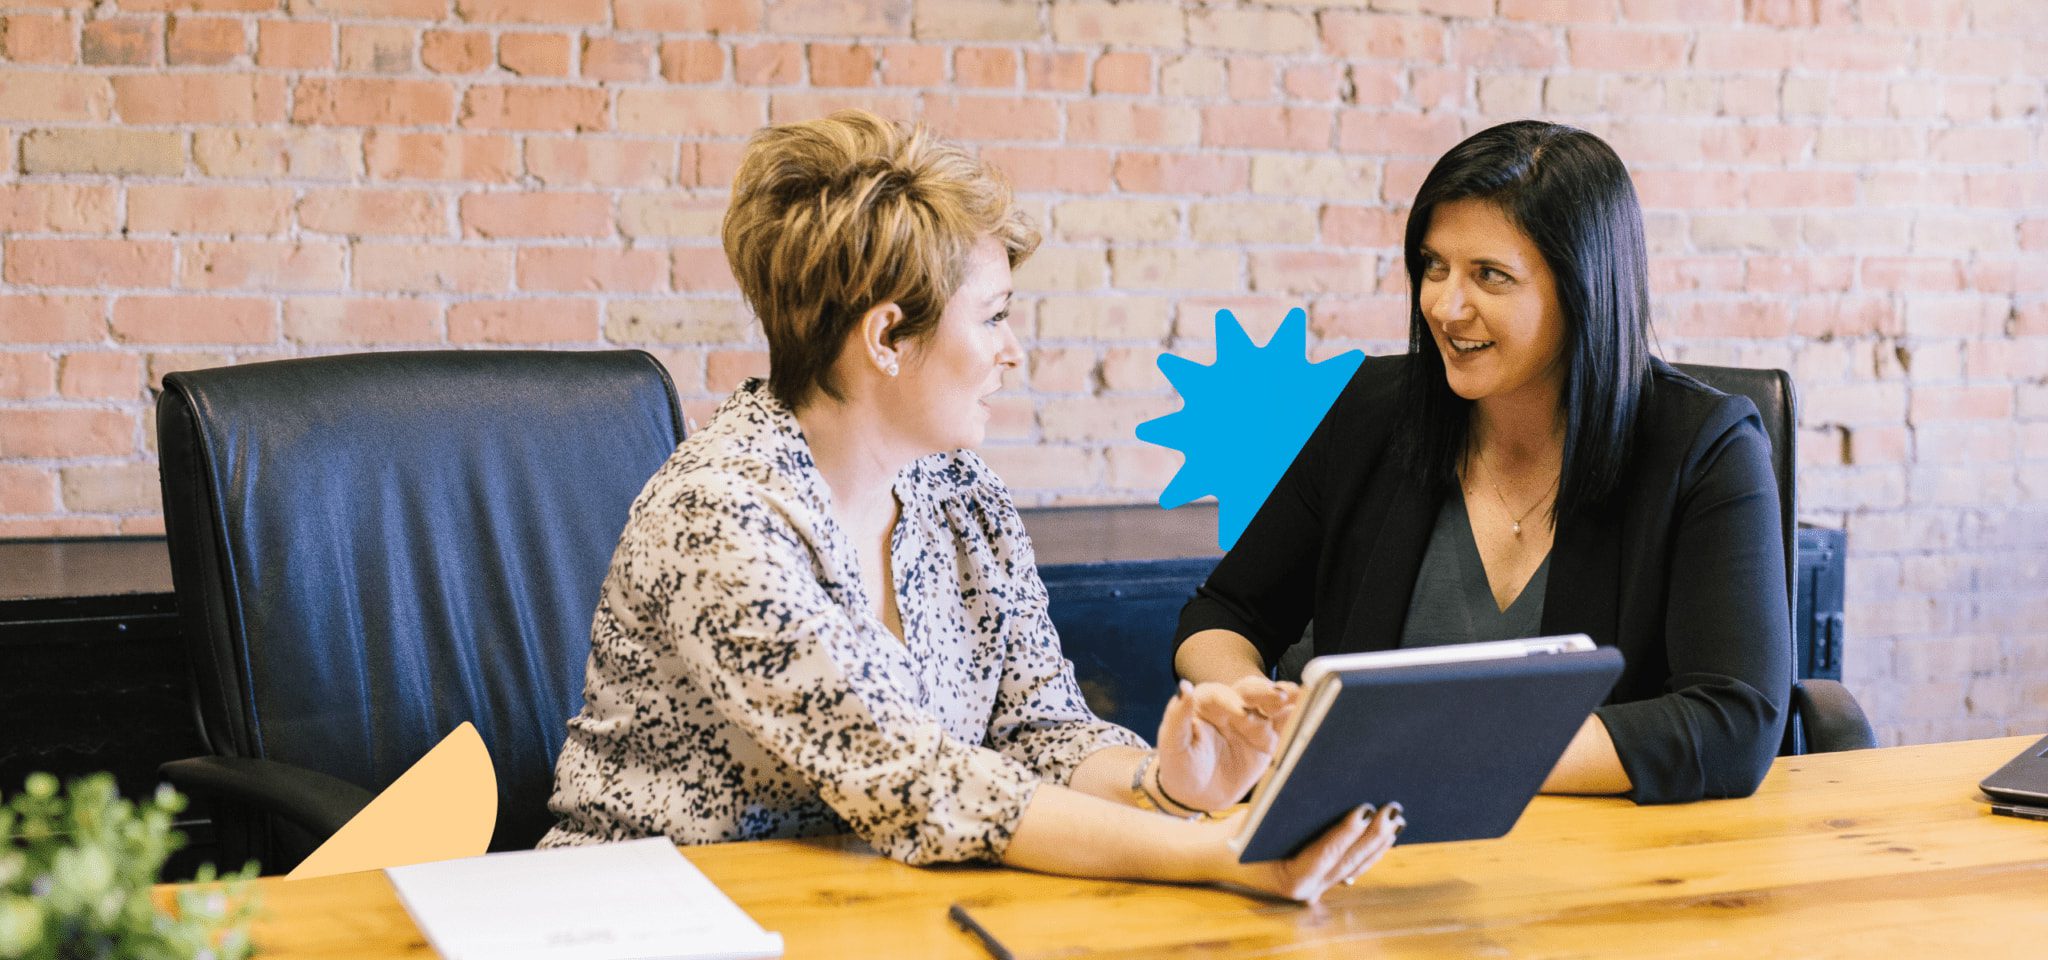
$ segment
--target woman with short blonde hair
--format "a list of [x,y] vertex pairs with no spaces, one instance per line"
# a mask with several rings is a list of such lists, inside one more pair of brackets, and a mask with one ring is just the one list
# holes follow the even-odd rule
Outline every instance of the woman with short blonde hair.
[[1088,711],[1051,625],[1030,542],[1006,487],[969,448],[984,440],[990,396],[1024,356],[1008,322],[1012,270],[1038,243],[999,176],[956,145],[860,111],[758,132],[737,174],[722,239],[736,278],[769,339],[770,379],[743,384],[655,475],[634,505],[600,597],[582,712],[570,721],[551,805],[561,820],[543,846],[658,835],[693,844],[854,831],[888,857],[915,864],[978,860],[1075,875],[1225,883],[1304,900],[1376,863],[1403,824],[1398,808],[1358,811],[1289,861],[1242,866],[1227,844],[1237,821],[1202,818],[1235,803],[1266,769],[1288,711],[1285,691],[1185,684],[1162,718],[1158,749]]

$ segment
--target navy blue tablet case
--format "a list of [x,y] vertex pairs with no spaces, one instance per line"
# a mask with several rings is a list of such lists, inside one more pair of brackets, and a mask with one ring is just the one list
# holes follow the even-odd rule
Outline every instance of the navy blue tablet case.
[[1361,803],[1401,802],[1408,823],[1401,845],[1498,837],[1510,830],[1590,712],[1602,702],[1623,669],[1623,657],[1614,647],[1594,650],[1357,671],[1341,677],[1344,686],[1242,853],[1241,863],[1291,857]]

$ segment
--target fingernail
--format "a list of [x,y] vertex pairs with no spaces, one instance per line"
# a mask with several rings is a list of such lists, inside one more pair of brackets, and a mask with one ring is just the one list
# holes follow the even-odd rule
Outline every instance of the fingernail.
[[1387,805],[1391,815],[1398,817],[1404,815],[1405,811],[1400,802],[1394,802]]
[[1343,882],[1345,886],[1350,887],[1355,885],[1356,877],[1347,877]]
[[1406,819],[1402,819],[1397,821],[1394,828],[1394,832],[1397,837],[1404,831],[1407,824]]
[[1369,820],[1378,812],[1374,804],[1366,804],[1359,809],[1358,818],[1361,823]]

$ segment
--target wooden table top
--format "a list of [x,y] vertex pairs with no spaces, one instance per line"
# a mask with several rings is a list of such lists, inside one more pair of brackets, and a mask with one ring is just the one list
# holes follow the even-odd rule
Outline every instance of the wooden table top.
[[[984,867],[911,868],[877,857],[851,839],[777,841],[684,848],[684,854],[765,927],[783,933],[789,958],[983,958],[982,949],[947,921],[947,905],[959,901],[1020,957],[1640,957],[1984,957],[2038,954],[2048,940],[2048,824],[1994,816],[1974,785],[2034,739],[2020,737],[1780,759],[1755,798],[1643,809],[1609,798],[1538,798],[1508,838],[1396,849],[1355,888],[1338,887],[1314,908],[1264,901],[1209,889],[1069,879]],[[379,872],[304,881],[263,880],[267,914],[254,931],[263,956],[290,960],[434,957]]]

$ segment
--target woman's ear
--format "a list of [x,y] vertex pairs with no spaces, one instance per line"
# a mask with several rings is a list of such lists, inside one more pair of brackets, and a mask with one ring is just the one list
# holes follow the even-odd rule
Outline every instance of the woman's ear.
[[858,345],[869,363],[886,376],[893,377],[900,373],[900,358],[897,342],[889,335],[905,319],[901,309],[895,302],[886,302],[873,307],[863,315],[857,331]]

